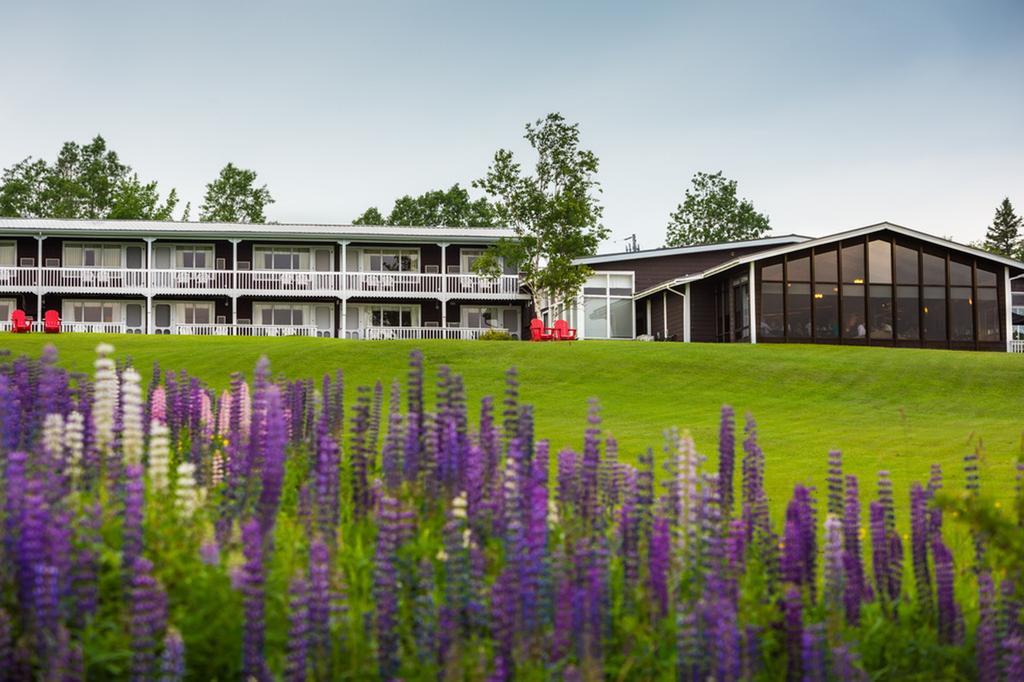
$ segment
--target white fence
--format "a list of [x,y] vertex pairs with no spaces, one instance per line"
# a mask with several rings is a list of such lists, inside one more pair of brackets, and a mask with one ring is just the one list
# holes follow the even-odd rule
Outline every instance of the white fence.
[[1015,340],[1017,339],[1011,341],[1011,345],[1010,348],[1011,352],[1020,353],[1024,353],[1024,340]]
[[226,324],[176,324],[173,333],[182,335],[219,336],[277,337],[294,336],[332,336],[331,330],[321,330],[314,326],[288,325],[248,325]]
[[409,340],[432,339],[474,340],[479,338],[481,334],[490,331],[506,331],[502,329],[485,328],[451,327],[371,327],[360,330],[360,338],[371,340]]

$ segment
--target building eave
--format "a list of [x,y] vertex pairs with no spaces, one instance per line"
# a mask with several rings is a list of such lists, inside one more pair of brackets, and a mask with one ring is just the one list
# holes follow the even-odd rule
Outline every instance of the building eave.
[[572,262],[577,265],[588,265],[651,258],[730,250],[763,246],[768,247],[783,244],[801,243],[813,238],[800,235],[791,234],[758,239],[679,247],[673,247],[607,254],[586,257],[577,259]]

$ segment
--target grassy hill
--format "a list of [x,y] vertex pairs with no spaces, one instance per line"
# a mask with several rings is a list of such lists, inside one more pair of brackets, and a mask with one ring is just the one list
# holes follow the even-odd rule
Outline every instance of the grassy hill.
[[715,459],[719,406],[729,402],[740,416],[749,411],[756,417],[768,463],[767,484],[774,500],[786,499],[794,482],[816,484],[823,495],[827,450],[842,448],[849,471],[861,475],[862,496],[873,495],[877,470],[890,469],[899,498],[905,501],[911,480],[926,480],[930,463],[941,462],[949,482],[962,481],[960,459],[983,442],[982,488],[1006,500],[1013,493],[1014,467],[1024,429],[1024,355],[822,346],[667,344],[620,342],[583,342],[572,344],[539,344],[500,342],[370,342],[298,338],[267,339],[210,337],[59,335],[0,336],[0,349],[36,355],[46,342],[55,344],[66,367],[90,372],[94,346],[102,339],[115,345],[118,356],[129,355],[146,376],[154,359],[167,369],[185,368],[217,387],[225,387],[232,371],[249,372],[260,355],[267,355],[275,372],[290,377],[317,377],[340,366],[345,369],[348,386],[404,378],[408,353],[415,347],[424,351],[428,372],[445,363],[463,375],[470,400],[501,393],[504,369],[514,365],[520,372],[522,400],[536,405],[538,435],[551,439],[554,447],[581,447],[588,398],[597,397],[602,404],[605,428],[618,439],[627,457],[650,445],[660,452],[662,431],[672,425],[691,430],[701,451]]

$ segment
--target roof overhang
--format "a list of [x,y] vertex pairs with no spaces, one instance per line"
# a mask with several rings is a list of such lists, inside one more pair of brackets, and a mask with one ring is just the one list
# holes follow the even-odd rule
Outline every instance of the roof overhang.
[[771,248],[775,246],[805,242],[813,238],[799,235],[785,235],[752,240],[728,242],[680,247],[674,247],[599,255],[592,256],[576,259],[573,264],[586,265],[671,256],[683,255],[757,247]]
[[266,224],[115,220],[50,219],[42,218],[0,218],[0,233],[10,235],[41,236],[59,236],[126,237],[179,238],[186,236],[227,239],[244,239],[328,241],[333,242],[357,239],[380,241],[425,241],[443,243],[489,243],[514,236],[514,231],[505,228],[372,226],[363,225],[307,224]]

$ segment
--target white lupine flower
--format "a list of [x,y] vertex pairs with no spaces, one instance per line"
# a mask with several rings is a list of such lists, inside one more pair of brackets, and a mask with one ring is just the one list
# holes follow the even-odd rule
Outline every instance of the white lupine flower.
[[183,462],[179,464],[177,469],[178,473],[176,497],[178,507],[186,515],[192,515],[199,505],[200,499],[200,495],[195,478],[195,465],[189,462]]
[[84,417],[77,411],[73,411],[68,414],[65,422],[64,443],[66,454],[68,476],[76,478],[81,476],[82,459],[84,448]]
[[467,496],[464,491],[452,499],[452,517],[458,519],[467,519]]
[[122,374],[122,430],[121,439],[123,454],[127,464],[140,464],[143,448],[143,405],[140,374],[132,367],[128,367]]
[[219,451],[215,451],[212,457],[212,482],[215,486],[220,484],[224,478],[224,455]]
[[685,561],[693,546],[691,540],[697,533],[697,490],[699,457],[691,434],[687,431],[681,437],[674,431],[670,437],[674,442],[676,454],[676,488],[679,499],[679,515],[677,521],[678,532],[677,537],[678,548]]
[[102,453],[107,453],[113,442],[114,436],[114,420],[119,390],[114,360],[107,356],[115,350],[110,344],[102,343],[96,347],[97,358],[94,364],[95,370],[95,379],[93,417],[97,449]]
[[468,527],[463,530],[463,545],[465,548],[469,548],[471,544],[472,540],[472,535],[471,531]]
[[169,431],[167,426],[157,419],[151,420],[149,447],[148,469],[151,482],[156,490],[162,492],[168,488],[169,464]]
[[46,415],[43,422],[42,439],[42,445],[51,458],[58,463],[62,462],[64,455],[64,417],[59,413],[52,413]]
[[547,521],[548,525],[552,527],[557,526],[559,522],[559,518],[557,502],[553,499],[548,499],[548,508]]

